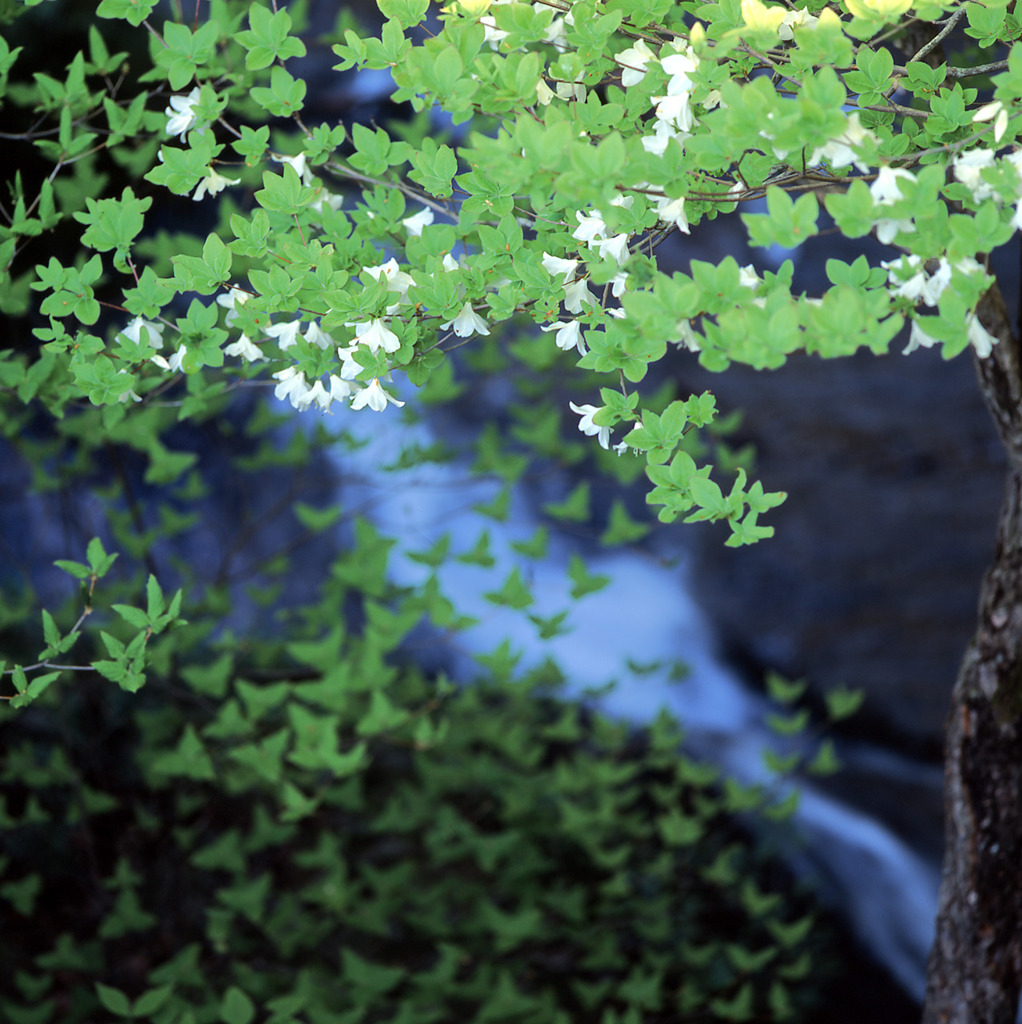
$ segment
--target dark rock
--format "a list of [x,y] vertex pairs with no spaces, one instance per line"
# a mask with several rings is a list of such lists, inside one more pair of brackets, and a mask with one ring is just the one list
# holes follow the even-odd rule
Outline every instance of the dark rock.
[[758,372],[733,365],[725,374],[684,373],[684,386],[713,390],[722,409],[742,408],[746,415],[739,437],[758,446],[756,473],[766,489],[788,491],[788,501],[763,520],[776,526],[776,537],[752,547],[725,549],[721,529],[700,529],[693,538],[695,592],[723,636],[726,649],[749,665],[807,678],[814,687],[863,687],[868,696],[860,718],[874,736],[900,735],[921,752],[937,755],[947,703],[960,658],[973,628],[980,577],[991,554],[1005,459],[977,389],[969,356],[946,362],[936,352],[920,351],[908,357],[863,355],[831,362],[795,356],[780,371]]

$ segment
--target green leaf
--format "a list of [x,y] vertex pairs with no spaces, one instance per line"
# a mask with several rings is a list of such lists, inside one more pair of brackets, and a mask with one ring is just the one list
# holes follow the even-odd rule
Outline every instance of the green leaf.
[[88,560],[91,572],[97,579],[102,578],[110,569],[118,556],[116,553],[107,554],[101,540],[97,537],[93,537],[88,543],[86,555]]
[[123,992],[115,988],[96,982],[94,986],[101,1004],[108,1012],[120,1017],[132,1017],[131,1003]]
[[804,680],[789,681],[775,672],[767,672],[765,681],[768,694],[772,700],[782,703],[789,704],[795,701],[805,693],[808,683]]
[[234,39],[247,50],[245,61],[246,69],[257,70],[268,67],[276,60],[284,61],[292,57],[305,56],[306,50],[302,41],[289,35],[292,23],[287,10],[281,9],[273,13],[260,4],[253,4],[249,9],[250,31],[243,31],[235,34]]
[[423,140],[421,151],[411,151],[409,156],[413,169],[408,175],[414,180],[418,182],[431,194],[445,199],[452,195],[452,180],[457,171],[457,160],[452,149],[444,144],[438,144],[433,140],[428,138]]
[[574,585],[571,591],[571,596],[576,599],[580,598],[589,593],[597,592],[610,583],[611,576],[589,573],[584,562],[579,555],[573,554],[570,559],[568,573]]
[[297,114],[302,110],[307,87],[304,79],[296,79],[283,67],[275,65],[272,70],[270,87],[253,87],[250,91],[251,98],[270,113],[279,117],[290,117]]
[[216,20],[209,20],[200,25],[194,33],[187,25],[169,21],[163,23],[163,45],[152,48],[155,66],[165,69],[172,90],[182,90],[195,76],[197,71],[208,62],[213,55],[219,38],[220,26]]
[[841,762],[837,755],[833,741],[828,738],[822,741],[817,753],[806,766],[807,770],[812,774],[820,776],[827,776],[832,775],[841,770]]
[[498,590],[486,592],[483,596],[492,603],[518,609],[526,608],[533,603],[533,596],[523,580],[519,568],[515,567],[507,577],[502,587]]
[[292,166],[287,164],[280,175],[267,171],[263,173],[263,189],[255,193],[256,202],[266,210],[292,215],[298,214],[316,198],[316,189],[303,186],[300,178]]
[[256,1014],[255,1006],[251,999],[240,989],[232,985],[226,992],[220,1004],[219,1013],[219,1019],[226,1024],[250,1024]]
[[95,13],[100,17],[110,19],[121,18],[127,20],[131,25],[138,27],[150,16],[158,1],[159,0],[102,0]]
[[543,511],[555,519],[579,522],[587,522],[590,516],[590,485],[588,481],[581,481],[572,491],[565,500],[559,503],[548,503],[543,506]]
[[766,248],[776,245],[791,249],[796,247],[808,238],[816,234],[816,225],[818,206],[815,195],[811,191],[793,202],[788,193],[776,186],[769,186],[766,191],[768,214],[742,214],[742,219],[748,229],[750,244]]
[[842,687],[838,687],[824,692],[824,699],[826,703],[829,718],[834,722],[847,718],[855,714],[861,706],[865,699],[865,689],[850,689]]
[[633,519],[629,514],[624,504],[620,499],[616,499],[612,506],[608,526],[600,538],[601,545],[609,546],[629,544],[641,539],[649,533],[650,527],[645,523]]
[[133,1012],[136,1017],[145,1017],[155,1013],[166,1003],[173,991],[173,985],[166,984],[145,991],[135,1002]]

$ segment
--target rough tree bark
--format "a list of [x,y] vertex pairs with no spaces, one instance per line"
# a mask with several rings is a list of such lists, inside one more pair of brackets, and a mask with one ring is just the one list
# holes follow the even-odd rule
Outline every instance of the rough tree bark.
[[990,357],[976,360],[980,387],[1009,455],[1008,477],[999,520],[994,557],[981,585],[977,629],[964,657],[952,696],[945,748],[945,847],[935,941],[929,959],[924,1024],[1015,1024],[1022,978],[1022,354],[999,288],[995,285],[979,305],[980,321],[999,340]]

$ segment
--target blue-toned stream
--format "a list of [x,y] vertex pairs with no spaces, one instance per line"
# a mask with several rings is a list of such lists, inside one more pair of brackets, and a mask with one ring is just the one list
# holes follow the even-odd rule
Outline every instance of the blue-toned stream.
[[[454,675],[468,676],[468,655],[493,650],[506,638],[528,665],[553,656],[565,675],[570,694],[595,700],[605,713],[641,726],[665,708],[681,721],[692,751],[745,782],[768,781],[762,750],[778,741],[766,726],[767,703],[718,657],[714,634],[686,587],[685,570],[638,549],[605,552],[579,544],[552,524],[548,555],[538,562],[524,557],[511,544],[528,540],[541,522],[528,495],[516,488],[507,520],[486,519],[471,507],[494,499],[498,485],[470,477],[464,466],[430,464],[392,474],[378,470],[414,439],[424,446],[434,440],[428,425],[409,428],[395,408],[383,414],[339,412],[366,445],[338,458],[346,508],[366,508],[379,528],[402,541],[390,564],[394,582],[412,586],[424,582],[433,570],[407,556],[450,534],[452,556],[469,550],[482,530],[489,530],[495,566],[485,569],[450,559],[437,571],[441,586],[460,613],[476,616],[480,623],[458,637],[459,647],[445,661]],[[917,1000],[923,996],[926,957],[932,936],[939,871],[937,854],[926,860],[876,819],[804,782],[796,818],[805,843],[794,864],[842,914],[859,940]],[[570,632],[542,641],[526,615],[492,604],[483,594],[496,589],[516,565],[536,598],[532,613],[549,616],[571,606],[568,564],[573,554],[581,555],[589,572],[609,576],[609,586],[580,600],[569,613]],[[838,748],[847,774],[862,768],[874,780],[934,782],[934,771],[877,748],[845,744]],[[588,692],[613,680],[617,686],[594,697]],[[685,543],[685,527],[676,528],[677,545]],[[689,668],[679,679],[678,662]]]

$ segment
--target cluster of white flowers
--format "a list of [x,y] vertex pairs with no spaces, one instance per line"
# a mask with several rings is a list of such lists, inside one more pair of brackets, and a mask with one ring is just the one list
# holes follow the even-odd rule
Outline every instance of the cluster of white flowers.
[[[472,16],[483,15],[478,19],[484,30],[484,42],[489,43],[494,50],[507,38],[508,33],[497,28],[496,19],[484,12],[496,6],[517,2],[519,0],[459,0],[459,7],[463,12]],[[572,14],[569,10],[566,14],[553,18],[543,37],[543,41],[562,51],[567,47],[566,27],[574,25]],[[532,3],[533,8],[540,12],[550,10],[550,5],[543,3]]]
[[[1016,208],[1010,224],[1016,230],[1022,230],[1022,150],[1015,150],[998,159],[992,149],[976,148],[956,156],[951,165],[956,179],[968,188],[978,203],[992,197],[1000,204],[1012,204]],[[1007,193],[1000,191],[983,176],[984,170],[997,168],[1005,164],[1010,164],[1014,172],[1010,177],[1014,182],[1014,186]]]
[[[932,271],[928,270],[919,256],[912,254],[890,261],[882,261],[881,266],[888,271],[888,283],[893,295],[932,307],[936,307],[942,294],[952,283],[956,274],[970,277],[978,275],[988,278],[986,271],[974,258],[968,257],[958,260],[952,265],[945,257],[941,257]],[[980,323],[976,314],[972,313],[967,321],[968,340],[980,357],[988,356],[997,340]],[[913,320],[911,326],[909,342],[904,351],[906,355],[918,348],[928,348],[938,344],[937,340],[929,335]]]
[[[673,43],[668,45],[666,55],[657,56],[641,38],[613,58],[622,69],[621,84],[627,89],[644,81],[649,64],[658,62],[669,77],[666,92],[659,96],[653,96],[655,119],[653,133],[642,138],[642,145],[647,152],[662,156],[673,137],[681,146],[691,134],[695,121],[692,105],[693,80],[690,76],[698,70],[699,60],[692,46]],[[715,89],[702,98],[701,103],[707,110],[719,104],[719,93]]]
[[665,95],[652,97],[653,102],[657,104],[655,111],[656,120],[667,123],[676,134],[681,133],[683,138],[690,134],[694,123],[694,115],[690,105],[693,85],[690,75],[698,70],[699,60],[690,46],[683,52],[675,52],[660,58],[661,67],[669,76],[667,91]]
[[[277,399],[288,400],[299,412],[314,406],[327,412],[335,401],[350,400],[350,408],[356,410],[366,407],[381,412],[389,405],[405,405],[384,388],[377,376],[364,385],[356,379],[363,370],[356,353],[364,349],[375,355],[381,352],[391,356],[401,348],[401,338],[388,324],[388,319],[409,303],[409,289],[416,283],[411,275],[401,270],[396,258],[381,264],[362,267],[363,280],[384,281],[390,301],[385,308],[385,316],[346,324],[353,332],[347,343],[336,348],[340,366],[339,373],[329,375],[327,383],[317,380],[310,384],[303,373],[293,366],[272,375],[279,381],[274,392]],[[314,320],[306,324],[298,320],[266,327],[267,336],[275,338],[279,349],[284,352],[294,346],[300,337],[308,344],[324,350],[334,345],[334,341]],[[489,325],[466,300],[456,317],[440,324],[441,329],[451,328],[458,337],[489,334]],[[432,209],[424,208],[403,221],[410,236],[419,236],[424,228],[433,223],[434,215]],[[448,253],[444,255],[441,266],[444,272],[457,271],[459,262]],[[295,166],[296,171],[303,173],[305,167]]]
[[[186,95],[174,95],[170,97],[168,106],[164,111],[167,121],[166,129],[169,135],[180,136],[182,142],[187,142],[188,131],[194,131],[198,134],[203,134],[208,126],[207,122],[201,122],[194,108],[201,98],[201,88],[197,86]],[[210,166],[206,170],[206,175],[198,184],[192,197],[196,202],[207,196],[215,196],[229,185],[237,184],[240,179],[230,179],[220,174]],[[158,155],[158,159],[163,162],[162,150]]]
[[[620,266],[626,262],[629,254],[627,234],[621,233],[607,237],[607,226],[599,209],[594,209],[586,215],[577,210],[575,215],[578,225],[573,232],[573,237],[593,250],[597,251],[603,259],[611,258]],[[620,205],[630,205],[633,197],[626,197]]]
[[[612,258],[621,268],[629,258],[628,235],[622,232],[608,237],[608,229],[603,215],[599,209],[595,208],[585,214],[577,210],[575,214],[578,225],[572,233],[573,237],[581,243],[598,252],[602,259]],[[634,203],[634,196],[619,196],[611,201],[611,205],[631,209]],[[618,275],[620,280],[615,279],[614,288],[614,296],[620,296],[626,285],[627,274]]]

